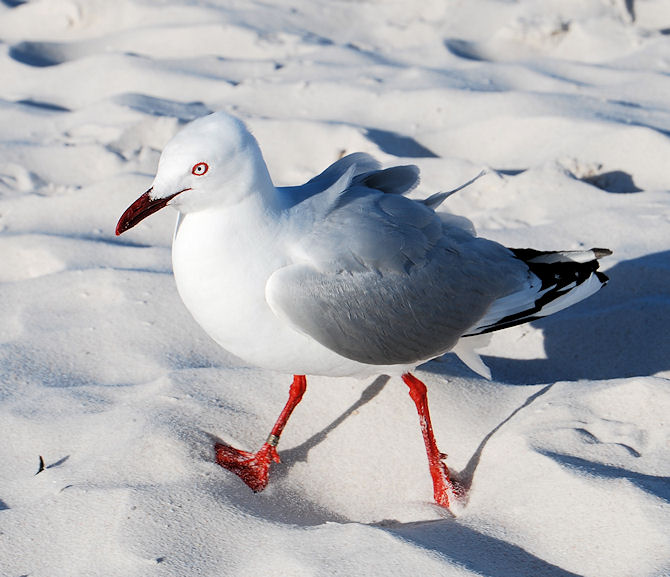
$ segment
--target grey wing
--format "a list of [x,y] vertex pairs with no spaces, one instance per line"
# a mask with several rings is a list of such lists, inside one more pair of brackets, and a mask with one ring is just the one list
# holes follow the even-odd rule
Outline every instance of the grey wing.
[[506,249],[496,243],[474,237],[463,229],[443,224],[433,211],[420,203],[395,195],[384,195],[356,197],[346,202],[346,193],[341,202],[307,239],[312,261],[293,264],[274,272],[266,286],[266,298],[274,312],[300,331],[341,355],[360,362],[379,365],[409,364],[432,358],[449,350],[467,330],[477,322],[496,299],[513,291],[526,275],[527,269]]
[[344,272],[323,274],[307,265],[292,265],[276,272],[267,283],[266,296],[273,310],[296,328],[342,356],[364,363],[381,365],[408,364],[435,357],[450,349],[464,332],[484,313],[489,303],[488,298],[465,292],[455,296],[448,286],[423,285],[422,279],[429,280],[431,269],[441,276],[441,267],[427,267],[410,282],[399,274],[381,275],[371,271],[350,273]]

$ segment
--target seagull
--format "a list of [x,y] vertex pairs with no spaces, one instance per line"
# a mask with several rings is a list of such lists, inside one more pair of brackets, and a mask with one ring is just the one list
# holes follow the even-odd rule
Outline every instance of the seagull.
[[255,454],[221,443],[215,444],[216,463],[239,476],[254,492],[266,488],[271,462],[279,462],[277,446],[286,423],[306,391],[306,375],[371,377],[382,374],[403,379],[418,412],[436,503],[448,509],[452,500],[465,500],[465,489],[452,479],[434,438],[425,385],[412,373],[417,366],[452,350],[473,370],[490,379],[490,372],[475,351],[476,336],[524,323],[559,311],[596,293],[609,279],[598,270],[598,259],[612,253],[606,249],[548,252],[529,249],[511,249],[476,235],[471,221],[436,209],[451,194],[443,191],[418,201],[406,196],[419,184],[419,169],[412,165],[384,168],[365,152],[347,155],[301,186],[275,187],[257,142],[241,120],[222,111],[191,121],[163,149],[153,184],[122,215],[115,230],[118,236],[168,204],[179,211],[172,246],[173,271],[180,298],[198,323],[223,348],[254,365],[293,376],[288,400],[266,441]]

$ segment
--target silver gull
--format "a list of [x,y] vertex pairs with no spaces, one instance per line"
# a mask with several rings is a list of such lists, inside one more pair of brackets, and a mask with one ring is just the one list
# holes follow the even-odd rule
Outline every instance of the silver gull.
[[217,443],[216,462],[242,478],[256,492],[267,486],[270,463],[279,461],[276,448],[284,426],[306,390],[306,375],[351,376],[365,377],[382,374],[402,377],[418,410],[437,504],[449,507],[451,499],[464,497],[462,488],[452,480],[434,438],[424,384],[410,372],[420,364],[453,349],[471,368],[489,378],[490,374],[473,349],[473,337],[555,313],[595,293],[608,280],[598,269],[597,259],[610,253],[605,249],[553,252],[509,248],[475,235],[472,224],[465,218],[434,211],[449,193],[437,193],[422,201],[404,196],[418,185],[419,174],[416,166],[400,166],[384,169],[369,154],[355,153],[342,158],[300,187],[274,187],[257,142],[241,121],[221,111],[191,122],[164,147],[152,186],[125,211],[117,224],[117,236],[168,204],[179,211],[172,249],[174,275],[180,296],[196,320],[217,343],[239,357],[258,366],[294,375],[287,403],[265,443],[255,454]]

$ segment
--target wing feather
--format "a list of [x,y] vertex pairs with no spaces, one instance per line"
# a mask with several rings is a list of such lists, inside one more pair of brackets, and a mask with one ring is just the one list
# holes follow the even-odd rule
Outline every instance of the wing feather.
[[[290,265],[275,272],[266,284],[266,299],[273,311],[296,328],[342,356],[365,363],[381,365],[417,363],[438,356],[451,349],[462,335],[482,316],[496,299],[510,290],[509,280],[523,273],[514,267],[504,272],[486,256],[446,249],[438,245],[422,264],[406,270],[389,269],[383,272],[377,269],[362,268],[353,271],[344,268],[325,270],[303,263]],[[489,251],[488,241],[473,239],[487,244],[482,253]]]

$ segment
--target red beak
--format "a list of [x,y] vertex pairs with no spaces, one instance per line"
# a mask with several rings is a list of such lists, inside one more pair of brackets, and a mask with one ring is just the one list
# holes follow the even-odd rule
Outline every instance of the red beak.
[[144,219],[167,205],[169,201],[182,192],[183,190],[163,198],[151,199],[150,194],[152,190],[151,188],[128,207],[119,220],[117,224],[116,231],[117,236],[128,230],[136,225]]

